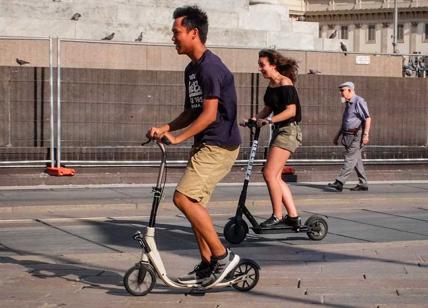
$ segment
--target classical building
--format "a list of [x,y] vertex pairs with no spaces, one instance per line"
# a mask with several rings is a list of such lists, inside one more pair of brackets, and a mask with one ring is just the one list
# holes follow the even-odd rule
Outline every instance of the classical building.
[[[290,16],[298,20],[314,22],[319,22],[319,37],[327,42],[336,41],[336,47],[339,41],[344,43],[349,51],[358,52],[383,53],[394,53],[394,0],[282,0],[289,8]],[[428,55],[428,0],[397,0],[398,14],[397,43],[395,52],[402,54],[413,54],[417,53]]]

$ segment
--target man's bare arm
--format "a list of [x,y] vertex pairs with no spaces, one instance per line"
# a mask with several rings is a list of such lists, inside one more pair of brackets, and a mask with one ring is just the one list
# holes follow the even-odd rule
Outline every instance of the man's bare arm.
[[217,98],[213,99],[205,99],[203,103],[203,109],[200,115],[179,135],[175,137],[175,143],[180,143],[196,135],[201,132],[214,122],[215,122],[217,116],[218,104],[218,99]]

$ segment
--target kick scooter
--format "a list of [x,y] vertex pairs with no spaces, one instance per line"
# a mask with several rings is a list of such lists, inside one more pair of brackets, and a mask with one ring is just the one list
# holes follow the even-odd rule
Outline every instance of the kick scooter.
[[[142,255],[140,261],[128,270],[123,279],[126,290],[131,294],[135,296],[143,296],[149,293],[155,285],[157,278],[161,279],[166,286],[174,288],[189,289],[190,292],[204,292],[209,289],[205,288],[198,284],[184,284],[167,276],[167,272],[163,263],[155,241],[156,220],[157,212],[163,192],[166,180],[164,177],[166,166],[166,152],[164,144],[169,144],[169,139],[163,138],[161,142],[156,141],[162,153],[156,186],[152,189],[153,195],[154,193],[149,223],[144,232],[138,231],[133,235],[133,239],[137,241],[142,249]],[[209,288],[223,288],[230,286],[240,291],[248,291],[255,287],[259,279],[259,266],[255,261],[248,259],[241,259],[237,266],[220,282]],[[150,143],[150,139],[142,145]]]
[[259,234],[270,234],[296,232],[296,233],[305,232],[310,239],[318,241],[323,239],[327,235],[328,229],[327,222],[321,217],[317,215],[310,216],[303,225],[299,221],[299,225],[296,227],[289,226],[285,224],[280,224],[273,227],[261,227],[249,210],[246,206],[247,189],[250,179],[258,145],[258,141],[261,128],[257,126],[257,122],[252,119],[240,124],[249,128],[255,128],[254,138],[252,143],[250,155],[247,166],[243,187],[240,196],[236,213],[234,217],[230,218],[224,228],[223,233],[227,241],[233,244],[239,244],[244,240],[249,231],[248,224],[243,218],[244,215],[251,225],[254,233]]

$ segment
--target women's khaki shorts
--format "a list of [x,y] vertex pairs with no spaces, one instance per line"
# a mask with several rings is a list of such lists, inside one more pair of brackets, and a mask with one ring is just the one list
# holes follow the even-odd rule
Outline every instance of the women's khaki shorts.
[[272,140],[270,146],[273,147],[277,147],[282,148],[294,153],[298,147],[302,144],[302,134],[300,126],[295,124],[292,124],[276,129],[273,132]]
[[190,198],[200,203],[205,206],[210,199],[211,195],[215,188],[216,184],[224,178],[230,171],[239,153],[239,146],[229,147],[222,147],[211,145],[203,144],[199,146],[192,148],[191,155],[184,174],[177,186],[176,190]]

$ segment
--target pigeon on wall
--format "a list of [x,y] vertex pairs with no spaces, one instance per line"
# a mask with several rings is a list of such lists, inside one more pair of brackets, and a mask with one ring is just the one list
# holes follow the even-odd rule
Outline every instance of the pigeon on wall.
[[25,65],[30,63],[30,62],[17,58],[16,59],[17,64],[21,65],[19,66]]
[[114,32],[109,35],[101,39],[104,40],[112,40],[114,37],[115,33]]
[[344,55],[346,56],[347,55],[346,50],[347,52],[347,48],[346,45],[342,42],[340,42],[340,46],[342,51],[344,51]]
[[335,38],[337,34],[337,30],[336,30],[330,34],[329,39],[331,39]]
[[314,69],[309,69],[308,74],[321,74],[321,71]]
[[79,19],[82,15],[79,13],[75,13],[71,18],[71,20],[76,21],[80,20]]
[[141,32],[138,37],[133,41],[137,42],[141,42],[143,38],[143,32]]

